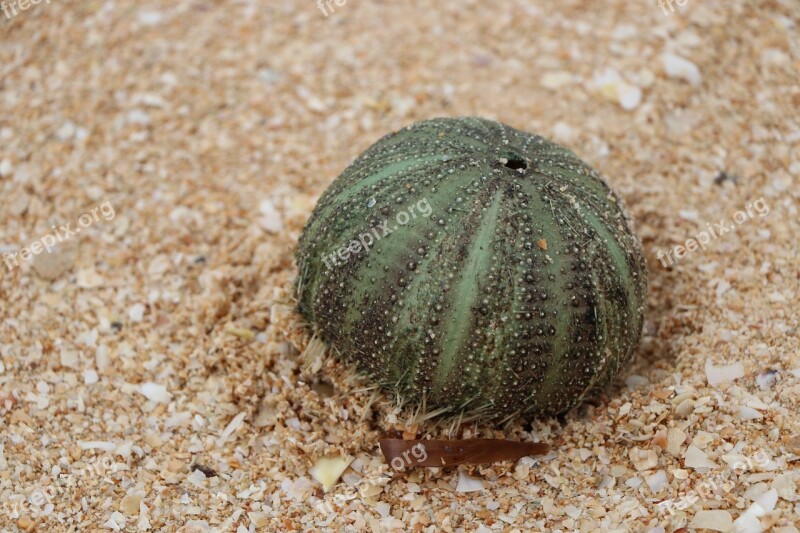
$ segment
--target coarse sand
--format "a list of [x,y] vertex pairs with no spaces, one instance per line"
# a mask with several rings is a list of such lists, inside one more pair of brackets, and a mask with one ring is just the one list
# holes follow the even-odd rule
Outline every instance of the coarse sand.
[[[688,530],[797,532],[800,524],[800,259],[797,241],[800,228],[800,3],[796,0],[577,1],[343,1],[188,1],[4,1],[0,24],[0,531],[665,531]],[[636,359],[604,397],[561,418],[497,426],[419,421],[326,354],[291,307],[296,240],[320,193],[353,158],[383,135],[422,118],[479,115],[546,136],[571,148],[600,171],[626,202],[643,243],[650,273],[648,319]],[[493,437],[550,443],[549,455],[484,466],[394,471],[381,455],[377,440],[391,430],[437,438]],[[327,494],[318,480],[320,469],[339,469]]]

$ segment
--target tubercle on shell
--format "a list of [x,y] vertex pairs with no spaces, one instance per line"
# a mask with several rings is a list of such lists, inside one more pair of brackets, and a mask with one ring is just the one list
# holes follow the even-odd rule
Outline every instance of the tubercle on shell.
[[[476,118],[447,118],[422,121],[384,137],[359,156],[325,191],[301,235],[296,256],[299,270],[297,293],[300,311],[342,355],[374,380],[412,403],[454,414],[468,412],[490,418],[516,415],[545,416],[564,412],[604,388],[631,357],[639,339],[644,319],[647,274],[641,248],[620,200],[594,170],[567,149],[535,136],[492,121]],[[324,260],[368,231],[378,237],[375,227],[392,230],[337,265]],[[430,208],[430,216],[416,216],[401,224],[398,213],[424,201]]]

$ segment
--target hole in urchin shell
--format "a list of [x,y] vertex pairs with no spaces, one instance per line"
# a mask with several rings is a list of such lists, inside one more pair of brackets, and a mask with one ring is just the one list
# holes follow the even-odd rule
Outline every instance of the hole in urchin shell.
[[506,153],[501,158],[501,163],[506,167],[513,170],[523,170],[527,169],[527,163],[523,157],[515,153]]

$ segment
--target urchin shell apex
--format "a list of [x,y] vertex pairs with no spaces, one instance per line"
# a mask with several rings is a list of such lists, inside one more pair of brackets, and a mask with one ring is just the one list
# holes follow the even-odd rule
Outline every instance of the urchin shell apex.
[[300,312],[338,353],[374,381],[429,412],[470,413],[490,418],[522,415],[533,417],[560,414],[602,390],[631,358],[642,331],[646,301],[646,268],[641,248],[620,200],[597,173],[569,150],[538,136],[481,118],[440,118],[416,123],[379,140],[356,159],[324,192],[301,234],[296,255],[298,266],[296,293]]

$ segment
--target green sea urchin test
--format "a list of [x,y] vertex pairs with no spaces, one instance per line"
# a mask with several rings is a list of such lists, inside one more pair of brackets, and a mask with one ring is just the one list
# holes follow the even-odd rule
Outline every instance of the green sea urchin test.
[[641,335],[646,301],[646,271],[640,245],[619,200],[597,173],[569,150],[544,139],[479,117],[425,120],[384,137],[359,156],[325,191],[302,233],[296,256],[299,272],[296,289],[300,312],[338,353],[375,381],[428,411],[467,412],[487,417],[540,416],[562,413],[603,389],[631,357]]

